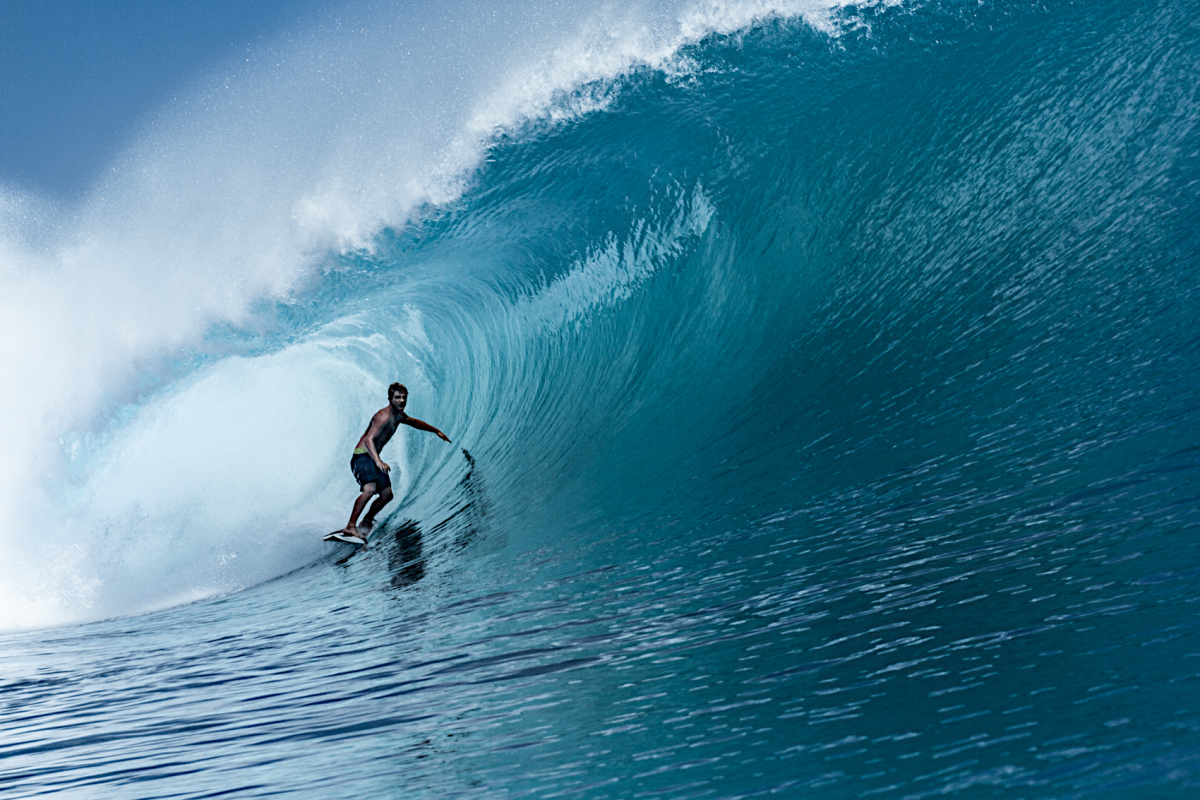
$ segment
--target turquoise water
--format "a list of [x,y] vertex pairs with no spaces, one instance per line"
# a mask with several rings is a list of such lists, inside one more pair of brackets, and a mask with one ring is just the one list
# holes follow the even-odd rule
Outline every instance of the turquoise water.
[[[1190,3],[975,5],[943,2],[778,13],[682,38],[664,56],[564,84],[536,112],[493,132],[455,190],[427,197],[356,244],[307,246],[308,271],[284,291],[261,289],[225,318],[211,314],[173,349],[145,352],[90,418],[59,430],[65,517],[51,533],[55,568],[5,580],[44,606],[11,604],[0,653],[0,784],[6,796],[182,797],[294,795],[318,797],[1191,797],[1200,785],[1200,381],[1200,94],[1200,29]],[[342,521],[355,492],[346,462],[361,428],[395,379],[410,385],[410,412],[447,431],[454,446],[414,433],[389,446],[402,494],[364,551],[319,540]]]

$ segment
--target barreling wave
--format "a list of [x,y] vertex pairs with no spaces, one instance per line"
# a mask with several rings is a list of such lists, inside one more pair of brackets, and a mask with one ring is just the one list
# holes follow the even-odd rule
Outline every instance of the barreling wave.
[[[531,126],[562,124],[607,107],[624,75],[642,69],[674,70],[679,49],[717,30],[734,30],[770,14],[802,15],[827,28],[833,3],[633,5],[622,10],[582,4],[444,4],[428,9],[350,5],[226,64],[155,116],[79,207],[65,209],[5,188],[2,197],[0,336],[5,379],[0,401],[5,447],[0,467],[5,628],[36,626],[143,610],[248,585],[310,562],[318,552],[305,538],[334,517],[331,460],[382,382],[401,374],[421,385],[421,367],[450,355],[408,352],[427,343],[418,288],[411,301],[358,318],[345,311],[367,287],[343,280],[361,259],[375,257],[393,234],[454,209],[498,139]],[[405,264],[375,261],[369,269],[386,272],[393,300],[410,290]],[[254,539],[257,556],[234,546]],[[315,305],[319,316],[292,312]]]
[[[395,12],[278,42],[249,67],[233,66],[163,113],[82,208],[45,212],[65,233],[18,225],[32,201],[5,200],[2,512],[5,628],[43,626],[150,610],[249,586],[322,559],[321,533],[341,525],[354,490],[347,451],[392,379],[410,385],[412,412],[449,432],[457,447],[402,434],[393,446],[402,478],[394,517],[436,521],[452,511],[470,456],[487,479],[490,528],[529,548],[564,537],[618,536],[627,548],[653,547],[641,530],[758,529],[788,519],[813,531],[815,548],[840,530],[846,552],[937,540],[942,524],[979,543],[1036,524],[1059,525],[1077,493],[1140,486],[1178,496],[1144,476],[1188,457],[1197,428],[1196,177],[1199,47],[1184,4],[1081,8],[1067,25],[1077,45],[1041,39],[1040,8],[750,3],[571,12],[495,8],[486,26],[464,12],[430,13],[420,37]],[[1160,506],[1143,497],[1125,508],[1132,516]],[[1164,531],[1188,524],[1167,514]]]

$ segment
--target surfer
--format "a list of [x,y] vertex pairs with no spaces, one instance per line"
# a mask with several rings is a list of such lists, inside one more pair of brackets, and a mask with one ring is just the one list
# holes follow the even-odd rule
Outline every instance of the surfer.
[[351,469],[361,488],[361,493],[355,501],[349,522],[337,538],[359,544],[366,544],[366,536],[359,533],[358,517],[372,496],[378,494],[362,521],[363,528],[369,533],[377,514],[393,497],[389,473],[391,468],[378,454],[392,437],[399,424],[404,424],[417,429],[434,433],[447,443],[451,441],[441,430],[423,421],[407,415],[404,410],[408,399],[408,389],[401,383],[392,383],[388,389],[389,405],[373,415],[367,429],[358,442],[351,460]]

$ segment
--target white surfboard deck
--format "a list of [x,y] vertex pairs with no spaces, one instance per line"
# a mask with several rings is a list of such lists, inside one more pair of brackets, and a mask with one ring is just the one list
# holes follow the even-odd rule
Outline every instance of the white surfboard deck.
[[323,537],[324,541],[336,541],[362,546],[366,544],[366,538],[364,537],[361,539],[348,535],[344,531],[338,530],[330,533]]

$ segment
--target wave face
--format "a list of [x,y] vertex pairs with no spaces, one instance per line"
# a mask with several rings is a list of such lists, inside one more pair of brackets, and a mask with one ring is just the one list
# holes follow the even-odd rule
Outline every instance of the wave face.
[[[223,74],[196,90],[218,110],[168,109],[83,210],[39,210],[29,198],[5,198],[5,370],[28,390],[4,390],[5,434],[3,681],[9,754],[0,776],[20,796],[59,792],[201,796],[221,791],[335,796],[646,796],[665,797],[1186,796],[1200,781],[1200,711],[1194,703],[1200,498],[1200,35],[1189,3],[986,6],[946,3],[836,7],[805,4],[496,12],[487,26],[462,8],[402,23],[364,11],[364,24],[297,35],[260,58],[292,67]],[[411,413],[447,431],[456,445],[404,430],[384,454],[399,470],[397,499],[369,548],[348,557],[319,538],[342,523],[355,491],[348,453],[393,379],[409,385]],[[371,44],[365,62],[330,59]]]

